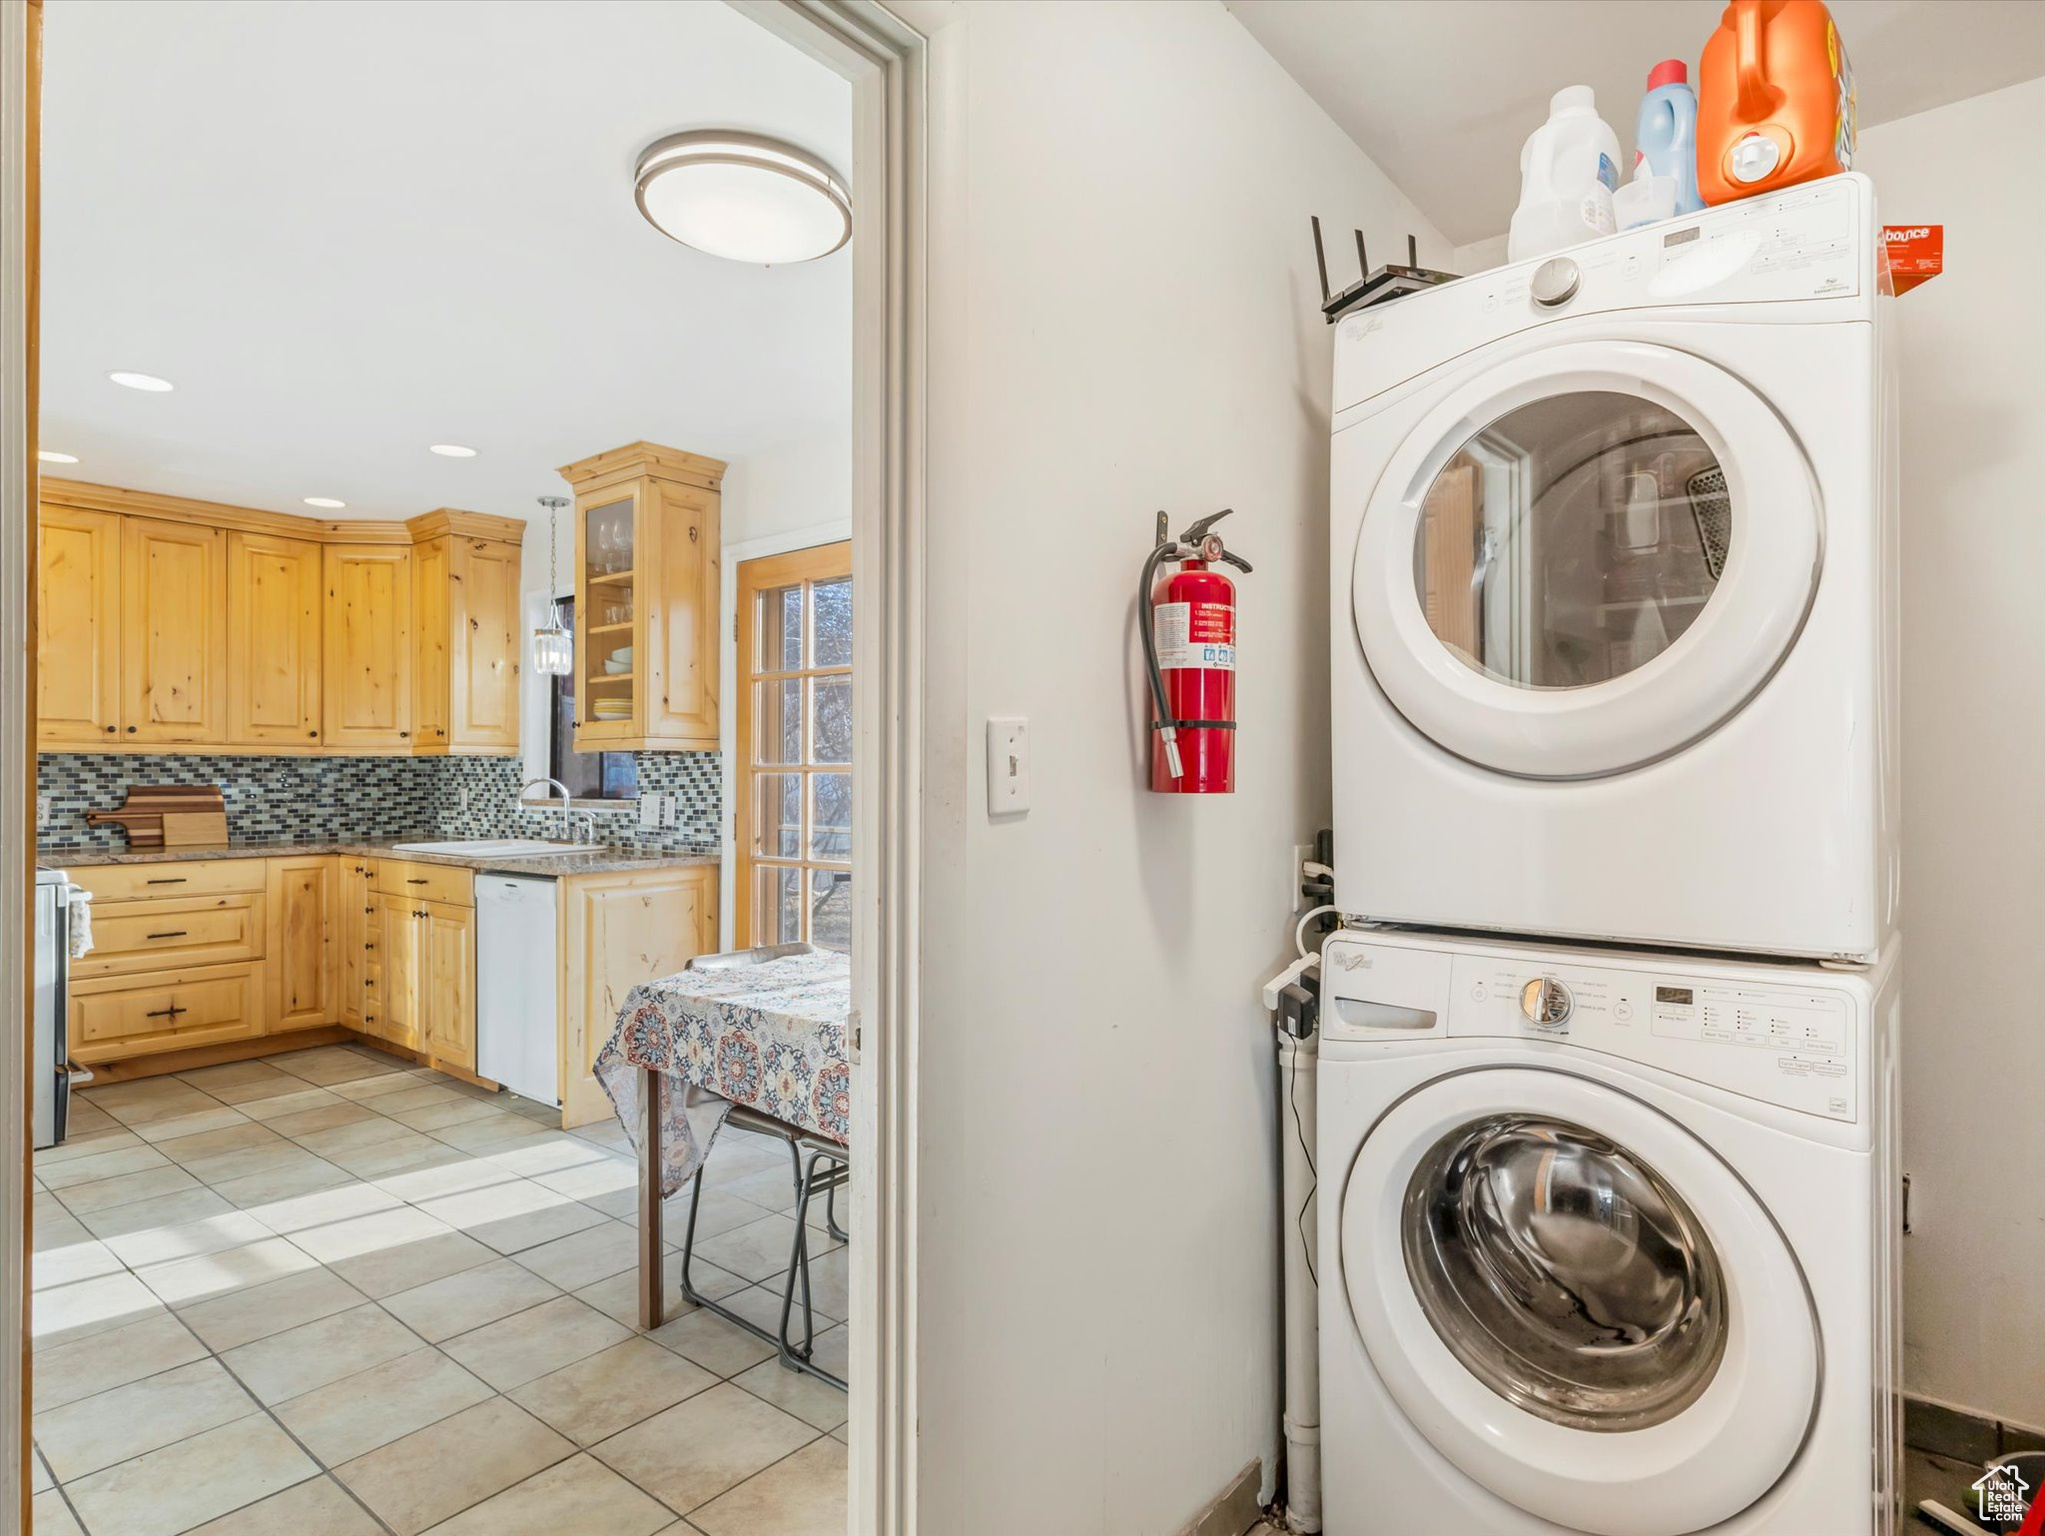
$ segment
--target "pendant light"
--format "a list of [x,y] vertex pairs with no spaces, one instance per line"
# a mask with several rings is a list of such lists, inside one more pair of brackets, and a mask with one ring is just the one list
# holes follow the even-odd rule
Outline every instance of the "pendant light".
[[569,631],[563,626],[557,592],[558,512],[569,504],[568,499],[560,496],[544,496],[537,499],[548,512],[549,558],[549,614],[547,623],[535,629],[532,642],[533,666],[540,675],[568,675],[572,670],[573,642]]

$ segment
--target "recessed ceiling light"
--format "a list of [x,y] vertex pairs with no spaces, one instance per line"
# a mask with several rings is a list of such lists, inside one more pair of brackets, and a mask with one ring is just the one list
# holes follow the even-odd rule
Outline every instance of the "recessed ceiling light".
[[840,177],[818,158],[779,140],[715,129],[680,133],[656,141],[641,154],[635,173],[637,203],[643,215],[670,238],[710,254],[742,262],[772,265],[804,262],[830,254],[844,246],[852,234],[849,195]]
[[168,392],[176,388],[171,382],[158,376],[129,371],[112,371],[107,376],[112,382],[125,387],[147,392]]
[[477,451],[469,447],[453,444],[435,444],[430,447],[431,452],[438,455],[453,458],[471,458],[476,456]]
[[302,497],[304,504],[318,508],[327,509],[345,509],[346,503],[341,500],[329,497],[315,496]]
[[77,456],[52,450],[38,450],[37,456],[40,462],[59,464],[76,464],[80,462]]

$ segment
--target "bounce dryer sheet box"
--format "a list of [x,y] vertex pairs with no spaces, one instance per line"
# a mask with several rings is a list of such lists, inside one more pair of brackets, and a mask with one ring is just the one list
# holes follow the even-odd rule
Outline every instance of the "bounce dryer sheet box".
[[1900,295],[1940,274],[1943,260],[1943,225],[1904,226],[1887,224],[1883,229],[1883,247],[1894,293]]

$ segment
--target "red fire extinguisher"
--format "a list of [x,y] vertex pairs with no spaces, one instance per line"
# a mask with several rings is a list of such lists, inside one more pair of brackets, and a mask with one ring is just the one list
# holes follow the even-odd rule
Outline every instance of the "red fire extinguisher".
[[[1159,513],[1157,542],[1145,562],[1140,590],[1143,631],[1151,694],[1151,790],[1162,793],[1199,794],[1228,793],[1234,790],[1236,612],[1234,583],[1214,566],[1225,563],[1249,574],[1251,565],[1226,550],[1211,527],[1232,510],[1227,509],[1193,523],[1176,541],[1168,539],[1165,514]],[[1159,565],[1170,560],[1183,561],[1178,570],[1158,580]]]

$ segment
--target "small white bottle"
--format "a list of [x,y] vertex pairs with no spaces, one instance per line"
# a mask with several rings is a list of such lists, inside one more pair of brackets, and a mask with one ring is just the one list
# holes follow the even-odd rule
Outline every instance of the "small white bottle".
[[1616,132],[1598,116],[1591,87],[1573,86],[1557,91],[1551,99],[1549,119],[1529,136],[1521,152],[1522,192],[1508,235],[1508,260],[1517,262],[1617,232],[1613,195],[1617,186],[1620,148]]

